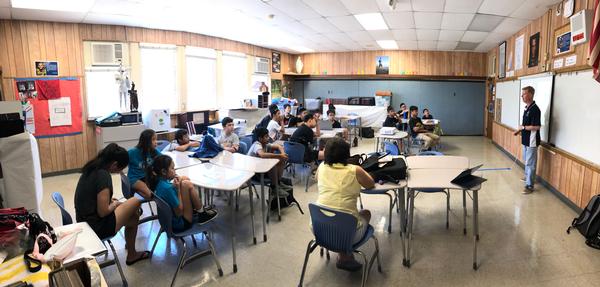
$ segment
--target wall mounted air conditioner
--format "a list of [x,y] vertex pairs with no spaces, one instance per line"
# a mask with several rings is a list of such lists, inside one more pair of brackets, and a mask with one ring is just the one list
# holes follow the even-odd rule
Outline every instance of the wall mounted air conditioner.
[[255,73],[260,74],[268,74],[270,69],[269,60],[268,58],[256,57],[255,58]]
[[94,42],[91,44],[92,66],[118,66],[123,60],[125,51],[123,43]]

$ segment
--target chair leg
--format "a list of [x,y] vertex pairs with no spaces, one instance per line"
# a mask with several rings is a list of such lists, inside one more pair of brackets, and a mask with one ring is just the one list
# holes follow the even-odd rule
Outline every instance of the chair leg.
[[308,244],[302,269],[300,281],[298,286],[300,287],[303,285],[303,281],[305,273],[308,260],[310,254],[316,247],[316,245],[315,240],[311,240]]
[[191,236],[194,247],[194,248],[198,248],[196,239],[195,238],[194,234],[191,235]]
[[389,193],[385,193],[389,198],[389,212],[388,229],[388,233],[391,233],[392,229],[392,213],[394,202],[393,198]]
[[176,271],[174,275],[170,287],[174,286],[179,270],[183,268],[184,259],[185,259],[187,252],[187,245],[184,239],[183,238],[179,238],[179,239],[182,243],[182,254],[180,257],[180,258]]
[[362,277],[361,282],[361,287],[363,287],[366,285],[366,281],[368,274],[368,263],[366,255],[362,252],[358,250],[356,250],[355,253],[358,253],[363,259]]
[[150,257],[151,256],[152,257],[156,246],[159,239],[163,232],[162,226],[158,233],[156,238],[152,246],[151,253]]
[[446,229],[449,229],[449,218],[450,202],[450,192],[448,191],[446,191],[447,202],[446,219]]
[[123,284],[123,286],[128,286],[128,283],[126,279],[122,270],[121,265],[118,258],[117,254],[113,245],[111,241],[110,240],[106,240],[108,243],[110,247],[113,254],[114,260],[121,277]]
[[359,192],[359,201],[361,210],[364,209],[361,195]]
[[311,171],[312,167],[310,165],[309,168],[309,172],[306,179],[305,188],[305,192],[308,192],[308,187],[310,178],[312,175],[312,169]]
[[[380,258],[380,252],[378,240],[375,236],[371,237],[373,238],[375,245],[375,250],[373,256],[376,257],[377,262],[378,266],[378,272],[382,273],[382,270]],[[369,263],[372,265],[373,262]],[[372,257],[371,262],[373,259]]]
[[215,252],[214,244],[211,237],[205,232],[204,234],[206,238],[214,261],[217,266],[220,278],[221,277],[223,276],[223,271],[220,263],[217,257],[216,250]]

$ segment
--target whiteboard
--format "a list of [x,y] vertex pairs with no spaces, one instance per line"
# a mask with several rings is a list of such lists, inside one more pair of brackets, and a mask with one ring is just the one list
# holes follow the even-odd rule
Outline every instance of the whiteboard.
[[497,83],[496,90],[496,98],[502,99],[501,123],[510,127],[517,130],[519,123],[519,112],[520,90],[520,80],[513,80],[511,81],[506,81]]
[[592,72],[590,70],[581,72],[556,75],[555,79],[552,109],[551,143],[554,143],[557,147],[584,159],[600,165],[600,134],[599,130],[600,124],[600,113],[597,108],[600,107],[600,84],[592,79]]
[[[527,86],[532,86],[535,90],[534,99],[541,112],[541,122],[542,126],[540,130],[541,141],[548,142],[548,133],[550,125],[550,116],[553,86],[553,75],[549,73],[545,73],[543,74],[535,75],[533,76],[520,78],[521,81],[520,90]],[[518,120],[519,124],[522,124],[522,118],[526,105],[520,98],[519,115]]]

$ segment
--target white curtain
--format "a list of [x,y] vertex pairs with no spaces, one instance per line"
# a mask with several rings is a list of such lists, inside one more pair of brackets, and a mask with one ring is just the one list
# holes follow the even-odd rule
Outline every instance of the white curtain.
[[179,101],[177,89],[177,54],[175,46],[145,46],[140,45],[141,71],[141,78],[142,85],[138,94],[139,100],[139,107],[143,112],[153,109],[163,109],[168,108],[172,112],[179,111]]
[[222,97],[219,102],[220,108],[237,108],[243,106],[243,100],[251,97],[251,88],[250,90],[247,62],[246,55],[237,53],[223,52],[222,63],[222,82],[223,92]]

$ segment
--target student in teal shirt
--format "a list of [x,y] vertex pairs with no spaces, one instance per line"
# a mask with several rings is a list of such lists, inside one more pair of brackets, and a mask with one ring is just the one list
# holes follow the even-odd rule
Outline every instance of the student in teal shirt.
[[157,145],[157,136],[154,130],[150,129],[146,129],[141,133],[138,144],[133,148],[128,151],[129,157],[129,167],[127,176],[128,176],[131,188],[147,199],[152,198],[152,192],[145,180],[146,173],[146,169],[151,166],[155,157],[162,153],[156,149]]
[[195,223],[203,223],[209,221],[214,218],[217,214],[216,210],[210,209],[203,209],[201,200],[198,191],[189,180],[183,179],[176,174],[173,161],[168,155],[160,155],[154,159],[151,169],[148,173],[147,178],[150,185],[156,186],[155,192],[156,196],[165,201],[171,208],[174,214],[172,221],[172,227],[175,232],[179,232],[188,229]]

